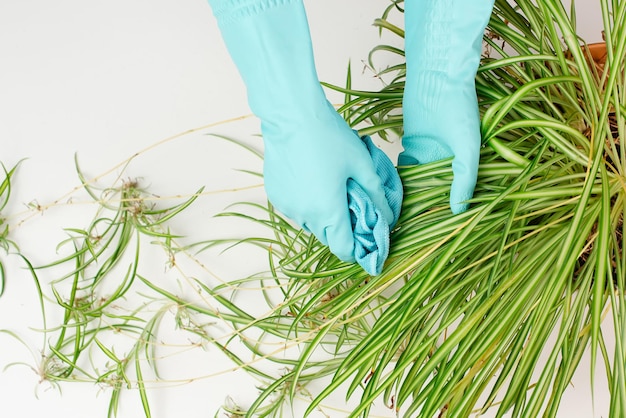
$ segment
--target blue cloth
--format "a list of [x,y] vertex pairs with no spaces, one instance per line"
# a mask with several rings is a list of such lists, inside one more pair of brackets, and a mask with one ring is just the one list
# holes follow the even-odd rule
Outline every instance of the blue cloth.
[[365,191],[353,180],[348,180],[348,203],[354,235],[354,252],[357,263],[369,274],[374,276],[380,274],[389,253],[390,243],[390,231],[395,225],[399,217],[402,203],[403,191],[401,180],[395,167],[385,153],[374,144],[368,135],[361,138],[369,151],[376,168],[377,173],[382,180],[385,196],[393,213],[393,221],[390,225],[385,219],[381,212],[373,203]]

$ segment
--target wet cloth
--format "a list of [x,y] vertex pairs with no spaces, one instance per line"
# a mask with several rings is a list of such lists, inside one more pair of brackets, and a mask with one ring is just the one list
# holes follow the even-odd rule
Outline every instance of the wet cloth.
[[364,136],[362,139],[374,161],[378,175],[382,180],[386,198],[393,213],[393,222],[389,224],[362,188],[352,180],[348,181],[348,203],[354,233],[355,255],[356,262],[370,275],[377,275],[381,273],[384,263],[389,255],[390,241],[390,232],[399,218],[402,201],[403,192],[401,180],[395,167],[386,154],[374,144],[369,136]]

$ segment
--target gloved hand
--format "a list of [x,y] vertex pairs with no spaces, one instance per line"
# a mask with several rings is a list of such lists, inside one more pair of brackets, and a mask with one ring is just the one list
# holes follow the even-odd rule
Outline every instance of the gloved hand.
[[308,24],[302,0],[209,0],[227,48],[247,87],[248,101],[252,110],[260,119],[265,148],[264,165],[265,188],[270,202],[281,212],[312,233],[337,256],[344,261],[354,261],[354,240],[348,204],[347,189],[348,180],[353,179],[366,193],[389,225],[395,222],[394,215],[386,199],[382,184],[366,146],[326,99],[316,73]]
[[402,142],[404,150],[399,156],[398,165],[424,164],[454,156],[452,164],[454,179],[451,187],[450,202],[452,213],[464,212],[469,206],[464,202],[472,197],[476,183],[481,142],[479,113],[475,87],[475,78],[482,49],[482,37],[493,7],[494,0],[404,0],[405,33],[406,81],[403,99],[404,131]]

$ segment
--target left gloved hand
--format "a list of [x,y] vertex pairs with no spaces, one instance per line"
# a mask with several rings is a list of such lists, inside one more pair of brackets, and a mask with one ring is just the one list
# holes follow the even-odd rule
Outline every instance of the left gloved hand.
[[[360,264],[372,274],[377,274],[388,252],[376,250],[379,242],[388,250],[389,228],[373,228],[378,239],[373,245],[363,244],[364,230],[370,226],[393,226],[398,218],[402,192],[398,174],[389,159],[387,164],[379,164],[389,176],[393,198],[389,202],[381,177],[366,144],[348,125],[327,100],[317,77],[308,25],[302,0],[209,0],[228,50],[246,86],[250,108],[261,121],[264,145],[264,170],[265,188],[270,202],[283,214],[311,232],[337,256],[344,261],[369,260]],[[366,228],[360,223],[358,237],[354,232],[351,218],[354,211],[349,205],[349,190],[358,187],[369,199],[358,199],[371,209],[360,213],[368,213]],[[355,248],[367,248],[366,253],[374,253],[376,257],[355,253]]]
[[454,177],[450,194],[450,206],[453,213],[461,213],[469,207],[466,201],[472,197],[476,182],[481,142],[480,131],[480,119],[474,81],[482,50],[482,37],[493,7],[494,0],[405,0],[405,27],[406,81],[403,100],[404,132],[402,143],[404,150],[399,156],[398,165],[422,164],[453,157],[452,167]]
[[356,258],[353,230],[350,217],[348,193],[353,182],[359,185],[370,198],[370,204],[379,210],[380,221],[391,226],[397,221],[398,210],[392,212],[391,203],[399,208],[399,202],[387,202],[384,186],[365,144],[327,101],[322,100],[314,113],[304,114],[302,118],[296,118],[294,109],[278,124],[264,124],[263,129],[265,147],[264,168],[265,188],[270,202],[285,215],[313,234],[336,255],[344,261],[354,262]]

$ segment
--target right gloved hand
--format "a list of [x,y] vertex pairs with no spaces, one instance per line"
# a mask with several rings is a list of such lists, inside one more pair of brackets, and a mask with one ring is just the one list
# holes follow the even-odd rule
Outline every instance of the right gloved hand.
[[227,48],[246,85],[251,109],[260,118],[265,148],[264,176],[266,192],[271,203],[284,214],[312,233],[337,256],[344,261],[354,261],[354,239],[348,205],[347,183],[351,178],[364,190],[389,225],[393,224],[397,218],[387,201],[383,186],[366,146],[335,110],[327,100],[317,77],[307,20],[302,0],[209,0]]
[[483,34],[492,11],[494,0],[405,0],[405,27],[406,80],[403,100],[404,132],[402,143],[404,150],[399,156],[398,165],[422,164],[453,157],[452,167],[454,177],[450,193],[450,208],[455,215],[468,209],[467,201],[472,197],[477,179],[481,141],[480,132],[480,118],[475,86],[475,78],[481,55]]

